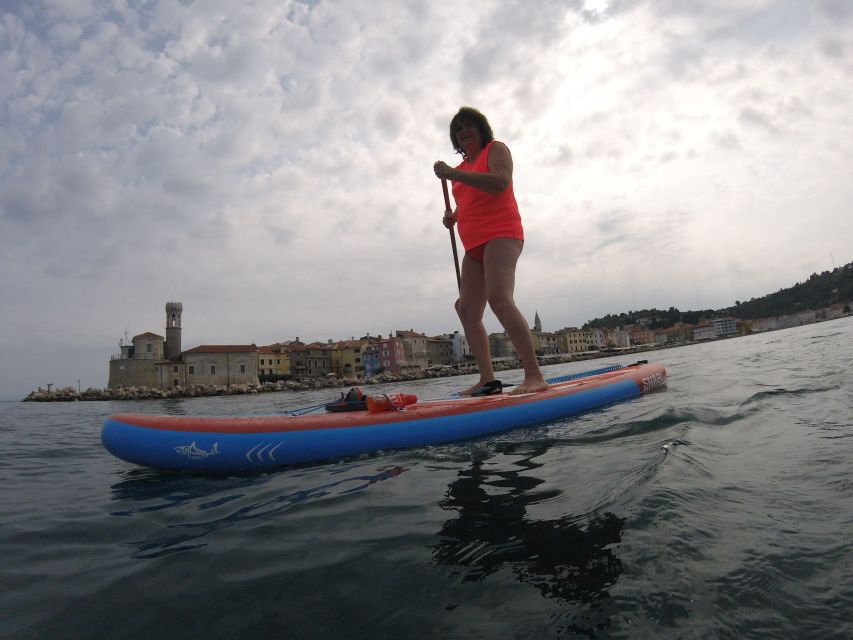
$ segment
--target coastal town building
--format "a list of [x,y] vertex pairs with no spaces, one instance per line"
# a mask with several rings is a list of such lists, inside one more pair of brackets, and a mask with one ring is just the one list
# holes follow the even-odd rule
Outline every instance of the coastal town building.
[[[120,354],[111,358],[109,368],[108,388],[117,388],[135,386],[160,387],[172,385],[167,381],[176,379],[163,365],[167,358],[166,354],[180,349],[181,337],[181,319],[182,307],[181,303],[170,302],[166,304],[166,339],[159,335],[151,332],[144,332],[133,337],[130,345],[120,342]],[[168,346],[167,339],[171,339],[173,344]]]
[[305,343],[297,336],[294,340],[276,343],[274,346],[276,357],[275,367],[277,375],[290,377],[293,375],[292,358],[292,352],[304,347]]
[[490,354],[492,358],[513,358],[517,357],[517,352],[512,342],[504,332],[489,334]]
[[259,377],[261,381],[266,381],[286,379],[292,377],[291,356],[291,352],[305,347],[305,345],[297,336],[296,340],[280,342],[259,347]]
[[287,343],[283,343],[279,342],[272,345],[273,365],[273,375],[280,379],[291,376],[291,360],[290,353],[291,345]]
[[709,322],[698,324],[693,329],[693,335],[692,337],[693,341],[701,341],[713,339],[717,337],[715,328],[713,323]]
[[181,353],[182,363],[174,360],[162,364],[174,376],[169,384],[160,386],[216,385],[227,386],[238,384],[257,384],[259,379],[259,369],[260,351],[257,345],[202,345]]
[[622,349],[631,347],[631,341],[629,332],[621,329],[613,329],[607,335],[607,345],[609,348]]
[[182,387],[187,386],[186,375],[186,369],[182,361],[177,360],[173,361],[168,360],[165,360],[154,363],[157,379],[157,385],[151,385],[157,388]]
[[299,347],[295,347],[290,351],[292,375],[296,378],[306,378],[323,376],[331,372],[331,353],[325,344],[319,342],[315,342]]
[[837,303],[815,311],[805,311],[797,313],[769,317],[752,320],[749,324],[749,330],[753,332],[760,332],[794,327],[819,321],[839,318],[850,313],[850,303]]
[[404,359],[400,364],[404,370],[421,370],[426,369],[429,365],[429,358],[427,346],[427,336],[411,329],[409,330],[396,330],[396,337],[402,342]]
[[[156,334],[151,333],[134,336],[133,341],[130,345],[120,344],[121,354],[112,357],[109,363],[109,369],[108,388],[117,388],[135,386],[145,386],[152,387],[159,386],[159,376],[154,363],[162,359],[162,347],[164,339]],[[151,351],[137,350],[139,346],[150,348]]]
[[[557,332],[559,339],[558,347],[560,353],[581,353],[594,350],[598,348],[592,331],[585,330],[574,327],[567,327]],[[604,333],[602,330],[601,335],[602,340],[604,340]]]
[[402,368],[401,366],[404,361],[404,349],[402,341],[398,338],[390,335],[383,339],[381,335],[378,338],[379,372],[386,372],[396,374],[401,372]]
[[259,376],[271,376],[276,374],[275,365],[275,351],[273,345],[263,346],[258,347],[259,353]]
[[450,365],[454,363],[453,346],[453,341],[444,336],[435,336],[427,339],[428,366],[441,365]]
[[[349,379],[366,380],[382,373],[416,373],[430,368],[473,363],[470,348],[463,333],[458,332],[430,337],[413,329],[399,330],[385,338],[367,335],[359,339],[305,343],[298,338],[259,347],[254,344],[202,345],[182,351],[182,302],[167,302],[166,307],[165,337],[149,331],[119,341],[119,354],[110,357],[108,388],[145,387],[159,389],[205,385],[231,386],[291,378],[302,379],[332,376]],[[715,317],[698,324],[678,322],[667,328],[651,328],[662,325],[661,314],[639,318],[631,324],[613,329],[568,327],[552,333],[543,331],[541,319],[537,310],[531,334],[538,355],[566,354],[566,359],[587,357],[597,351],[618,351],[649,346],[675,346],[725,337],[802,325],[850,314],[850,302],[841,302],[818,310],[745,321],[729,316]],[[491,357],[495,360],[513,361],[519,357],[506,333],[493,333],[488,336]]]
[[677,322],[671,327],[657,332],[665,335],[666,339],[665,344],[684,344],[693,340],[693,325],[686,324],[681,322]]
[[472,357],[469,344],[464,334],[457,331],[453,333],[444,335],[452,342],[453,360],[454,363],[463,363],[473,358]]
[[290,376],[292,373],[292,368],[291,351],[294,347],[294,344],[276,343],[276,374],[280,376]]
[[722,318],[716,318],[712,321],[715,329],[716,337],[720,337],[733,335],[737,335],[739,332],[739,322],[736,318],[730,317],[726,317]]
[[331,372],[341,378],[363,378],[367,375],[364,357],[370,345],[369,339],[361,339],[357,340],[353,338],[348,341],[339,341],[330,345]]
[[561,346],[561,338],[559,334],[550,332],[544,332],[542,329],[542,322],[537,310],[535,314],[534,326],[530,331],[533,344],[534,350],[537,355],[547,355],[559,353]]
[[166,325],[165,359],[172,360],[176,360],[180,358],[181,354],[181,335],[182,329],[181,322],[183,306],[181,302],[167,302],[166,307],[167,320]]
[[537,355],[547,355],[559,353],[561,349],[562,338],[558,333],[537,331],[532,331],[531,335],[534,347],[534,350]]
[[644,326],[642,327],[635,327],[629,332],[630,338],[630,344],[634,346],[645,345],[650,345],[655,343],[655,337],[653,331]]
[[381,369],[379,353],[380,349],[378,341],[370,341],[363,355],[363,361],[365,369],[365,377],[370,378],[379,374]]
[[120,343],[120,354],[110,358],[108,388],[139,387],[160,388],[164,389],[177,386],[249,384],[258,382],[259,362],[259,348],[255,345],[203,345],[187,351],[181,351],[182,312],[183,308],[181,302],[167,302],[166,307],[166,338],[148,331],[133,337],[131,345]]
[[164,359],[165,341],[162,336],[150,332],[146,332],[133,337],[132,341],[131,350],[127,357],[135,357],[145,359],[161,360]]

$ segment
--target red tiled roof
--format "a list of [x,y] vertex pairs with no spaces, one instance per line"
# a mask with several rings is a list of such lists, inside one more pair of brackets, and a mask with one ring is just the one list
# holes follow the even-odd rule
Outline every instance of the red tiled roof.
[[276,343],[259,347],[259,351],[263,353],[286,353],[292,350],[293,346],[288,343]]
[[368,340],[342,340],[335,343],[331,346],[336,349],[360,348],[368,342]]
[[144,332],[133,337],[133,339],[150,337],[155,338],[164,339],[163,336],[150,332]]
[[259,351],[259,348],[254,344],[249,345],[201,345],[192,349],[184,351],[183,353],[255,353]]
[[328,343],[316,342],[309,343],[311,344],[302,345],[300,350],[312,349],[313,350],[321,349],[325,349],[329,347]]

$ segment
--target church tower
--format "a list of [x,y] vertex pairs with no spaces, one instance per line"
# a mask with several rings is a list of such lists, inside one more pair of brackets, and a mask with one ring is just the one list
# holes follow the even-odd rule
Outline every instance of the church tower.
[[542,331],[542,327],[540,318],[538,314],[538,309],[535,314],[535,319],[534,324],[533,331],[541,333]]
[[182,303],[178,302],[168,302],[165,307],[166,311],[166,352],[165,357],[170,360],[179,358],[181,351],[181,325]]

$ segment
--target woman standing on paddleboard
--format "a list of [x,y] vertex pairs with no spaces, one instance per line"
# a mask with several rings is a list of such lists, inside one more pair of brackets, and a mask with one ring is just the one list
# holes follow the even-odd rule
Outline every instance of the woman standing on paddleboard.
[[438,178],[452,181],[452,192],[457,205],[456,211],[445,210],[443,222],[448,229],[457,224],[465,254],[462,261],[460,295],[455,306],[480,372],[479,383],[464,391],[462,395],[483,395],[500,392],[501,386],[494,378],[488,336],[482,320],[487,302],[505,330],[523,363],[525,380],[511,393],[525,393],[542,391],[548,388],[537,362],[531,335],[525,319],[515,304],[513,296],[517,261],[523,249],[523,230],[512,184],[513,163],[509,148],[503,143],[495,140],[490,126],[485,116],[473,107],[462,107],[450,122],[450,139],[455,150],[463,156],[462,162],[454,169],[441,160],[434,163],[434,172]]

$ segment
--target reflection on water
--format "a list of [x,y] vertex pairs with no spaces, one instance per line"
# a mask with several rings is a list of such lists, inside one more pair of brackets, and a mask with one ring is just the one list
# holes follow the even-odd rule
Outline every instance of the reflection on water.
[[164,399],[159,409],[163,414],[173,416],[182,416],[191,414],[190,405],[182,398],[170,398],[168,399]]
[[464,582],[483,582],[489,575],[507,567],[522,581],[536,587],[544,597],[571,603],[585,603],[608,596],[608,589],[617,581],[623,566],[611,547],[620,542],[625,520],[611,513],[597,514],[580,523],[570,516],[547,520],[531,520],[527,514],[527,507],[558,496],[560,491],[535,489],[545,482],[530,473],[542,465],[533,461],[544,451],[537,451],[515,464],[515,469],[487,469],[484,461],[475,461],[451,483],[441,506],[445,510],[457,512],[457,516],[444,524],[439,534],[441,541],[432,547],[434,560],[455,567],[454,572]]
[[[142,470],[129,474],[130,478],[112,486],[114,500],[133,504],[111,512],[112,516],[133,517],[146,513],[165,511],[167,515],[173,513],[185,514],[189,511],[199,514],[199,518],[189,522],[170,523],[150,533],[145,539],[133,541],[128,544],[136,550],[134,558],[152,558],[203,547],[201,539],[229,527],[276,516],[304,503],[320,500],[328,496],[339,496],[361,491],[373,484],[401,475],[407,468],[394,466],[371,472],[345,476],[333,481],[280,494],[258,500],[257,496],[263,493],[263,487],[270,479],[269,475],[224,477],[220,479],[176,473]],[[206,511],[211,513],[208,517],[202,517]]]

